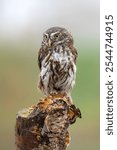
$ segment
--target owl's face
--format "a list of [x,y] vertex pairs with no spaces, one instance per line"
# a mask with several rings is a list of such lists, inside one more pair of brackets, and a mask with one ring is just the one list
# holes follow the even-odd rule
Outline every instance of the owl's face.
[[63,44],[67,45],[68,44],[73,44],[73,39],[71,35],[66,29],[58,27],[53,27],[49,29],[43,34],[43,40],[42,44],[48,46],[48,47],[55,46]]

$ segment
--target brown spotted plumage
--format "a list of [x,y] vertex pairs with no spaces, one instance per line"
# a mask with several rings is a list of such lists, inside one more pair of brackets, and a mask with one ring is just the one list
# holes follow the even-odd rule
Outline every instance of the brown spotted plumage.
[[73,39],[71,35],[66,29],[58,27],[53,27],[49,29],[43,34],[43,40],[38,55],[38,63],[40,70],[40,78],[38,86],[45,94],[46,95],[50,95],[59,93],[65,95],[69,96],[70,89],[72,88],[75,82],[76,70],[76,66],[77,52],[73,45]]

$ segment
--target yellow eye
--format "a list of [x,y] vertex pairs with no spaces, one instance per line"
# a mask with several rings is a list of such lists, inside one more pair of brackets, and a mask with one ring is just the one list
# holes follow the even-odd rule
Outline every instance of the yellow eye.
[[59,34],[55,34],[54,37],[55,38],[59,38]]

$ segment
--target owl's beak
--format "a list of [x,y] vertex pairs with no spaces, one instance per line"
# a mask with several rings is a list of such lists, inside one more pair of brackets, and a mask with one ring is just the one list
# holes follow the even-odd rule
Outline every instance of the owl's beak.
[[48,46],[50,47],[52,43],[50,38],[48,41]]

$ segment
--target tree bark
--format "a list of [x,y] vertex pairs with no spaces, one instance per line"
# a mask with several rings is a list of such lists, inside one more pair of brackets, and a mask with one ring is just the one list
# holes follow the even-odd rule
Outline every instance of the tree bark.
[[69,145],[70,139],[69,133],[68,130],[69,125],[75,123],[77,117],[81,118],[81,114],[79,109],[69,103],[69,99],[67,97],[58,95],[53,95],[55,96],[49,96],[39,101],[39,103],[35,105],[28,108],[22,109],[22,110],[18,112],[16,119],[15,133],[15,137],[16,149],[19,150],[66,150],[67,146]]

